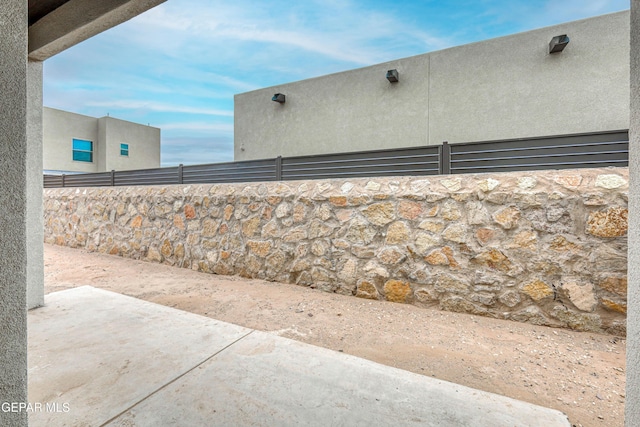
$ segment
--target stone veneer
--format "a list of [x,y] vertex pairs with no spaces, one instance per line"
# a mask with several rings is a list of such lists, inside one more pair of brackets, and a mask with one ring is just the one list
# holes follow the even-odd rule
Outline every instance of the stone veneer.
[[627,279],[627,168],[417,177],[404,177],[235,184],[208,184],[173,186],[45,189],[45,242],[214,273],[286,282],[359,297],[407,303],[524,322],[623,335],[625,331]]

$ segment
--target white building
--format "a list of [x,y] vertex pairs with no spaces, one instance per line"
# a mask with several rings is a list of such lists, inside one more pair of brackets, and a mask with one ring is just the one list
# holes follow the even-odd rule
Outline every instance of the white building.
[[48,172],[83,172],[83,173],[154,168],[160,167],[160,128],[130,122],[110,117],[97,118],[46,107],[43,108],[43,169]]

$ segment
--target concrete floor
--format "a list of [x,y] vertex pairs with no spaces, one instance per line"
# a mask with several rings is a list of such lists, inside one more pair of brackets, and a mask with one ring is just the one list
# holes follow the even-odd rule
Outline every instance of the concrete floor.
[[571,426],[565,415],[557,411],[385,366],[362,359],[110,292],[86,286],[46,295],[46,306],[29,312],[29,394],[31,426],[381,426],[389,425],[456,426],[550,426]]

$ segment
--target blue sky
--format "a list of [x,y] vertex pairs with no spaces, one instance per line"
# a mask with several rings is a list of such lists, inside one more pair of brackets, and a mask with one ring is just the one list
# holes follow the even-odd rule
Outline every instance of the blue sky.
[[46,106],[98,117],[107,115],[162,128],[162,166],[233,161],[233,94],[346,70],[565,22],[628,9],[630,0],[426,0],[418,1],[308,0],[299,2],[268,0],[236,0],[232,2],[215,0],[169,0],[163,4],[119,26],[76,46],[46,61],[44,68],[44,102]]

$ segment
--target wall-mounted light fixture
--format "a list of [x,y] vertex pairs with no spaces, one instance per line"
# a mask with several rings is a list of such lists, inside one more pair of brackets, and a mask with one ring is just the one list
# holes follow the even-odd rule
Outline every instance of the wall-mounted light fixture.
[[396,69],[391,69],[393,70],[388,70],[386,74],[386,78],[389,82],[393,83],[397,83],[399,81],[399,77],[398,72]]
[[568,36],[566,34],[562,35],[556,36],[552,38],[550,43],[549,44],[549,53],[557,53],[562,52],[570,40]]
[[273,94],[272,101],[277,102],[282,104],[285,103],[285,95],[280,93]]

